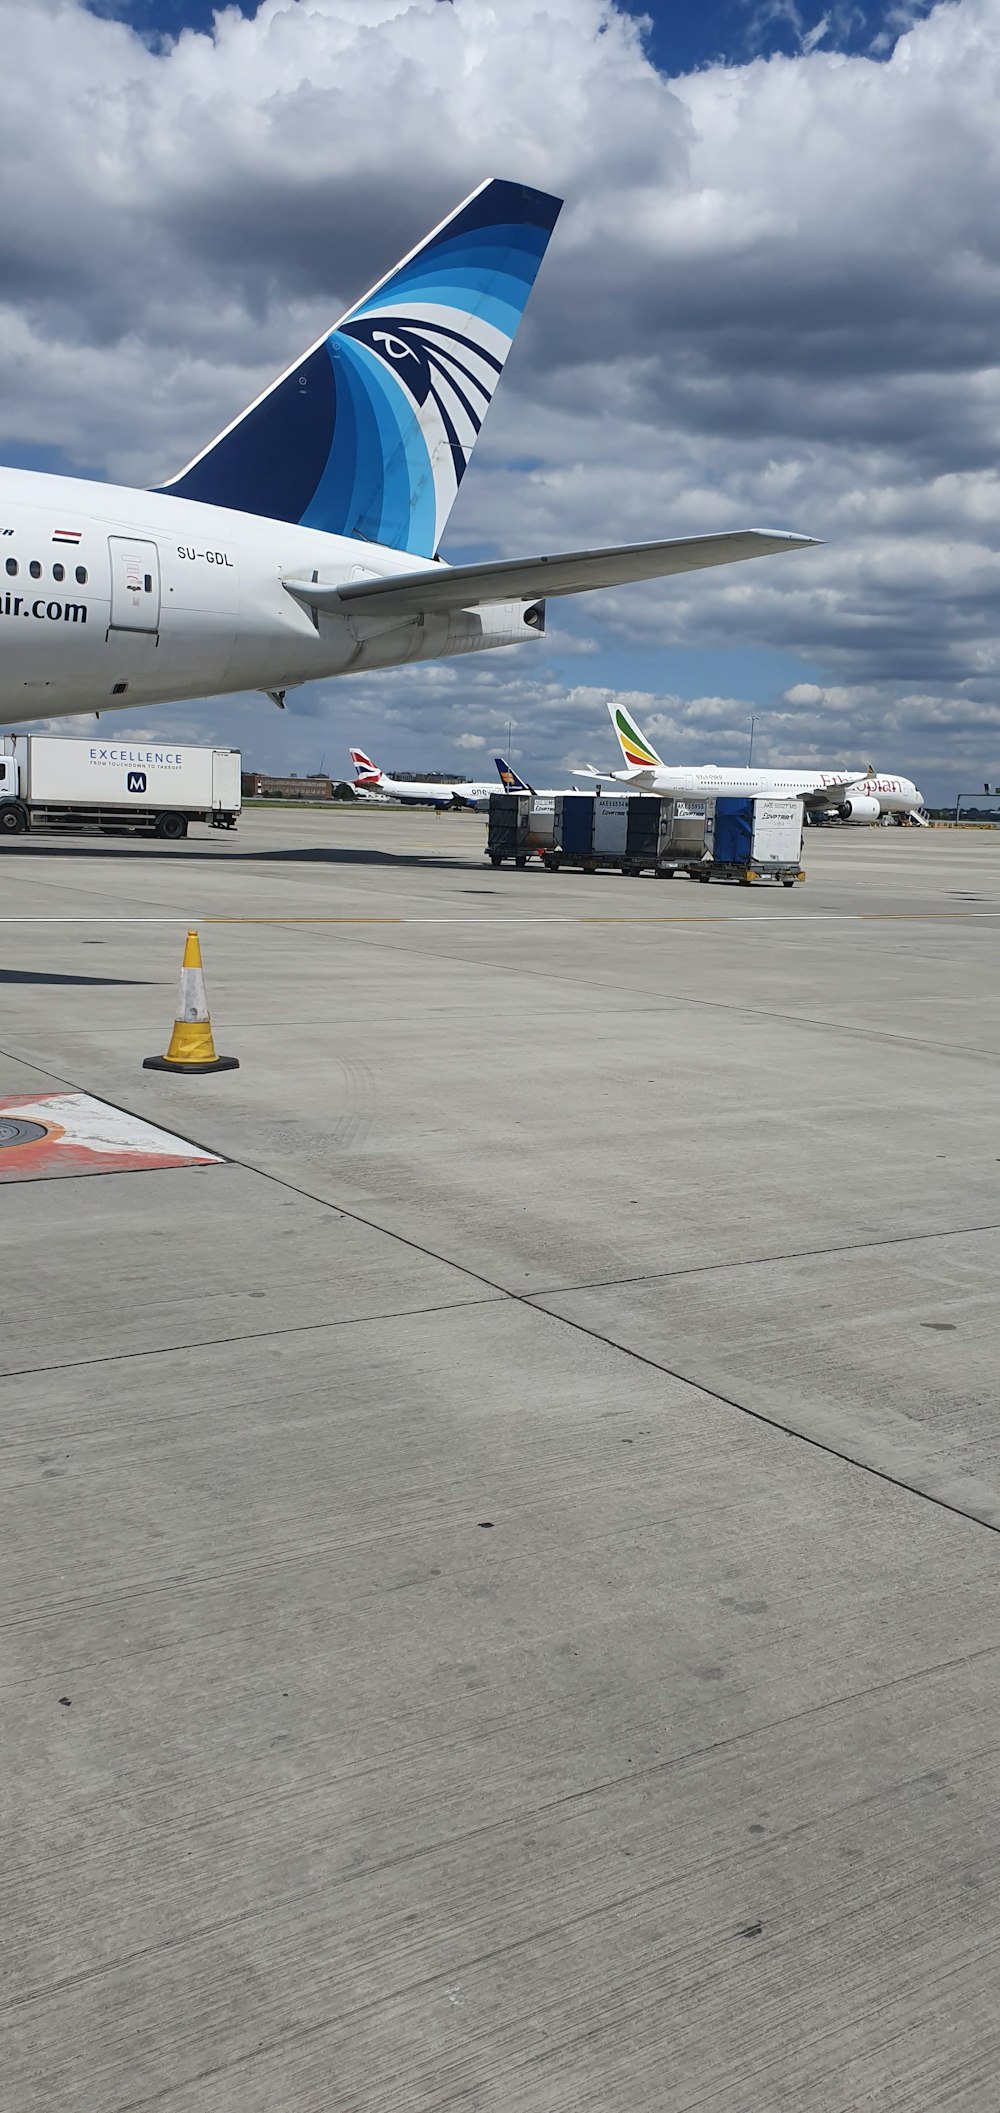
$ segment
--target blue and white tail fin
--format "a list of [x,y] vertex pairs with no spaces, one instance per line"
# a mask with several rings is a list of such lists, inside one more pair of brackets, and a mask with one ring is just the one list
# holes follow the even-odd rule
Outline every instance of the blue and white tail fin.
[[523,777],[518,774],[507,760],[497,755],[494,760],[504,791],[510,793],[531,793],[535,790]]
[[426,558],[434,557],[559,212],[561,200],[514,183],[489,179],[162,490],[176,496],[383,544]]

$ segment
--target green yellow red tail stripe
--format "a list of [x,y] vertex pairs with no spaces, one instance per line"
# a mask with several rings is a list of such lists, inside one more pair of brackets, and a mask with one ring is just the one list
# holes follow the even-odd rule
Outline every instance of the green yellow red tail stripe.
[[611,707],[611,715],[626,764],[636,768],[656,767],[661,761],[655,750],[644,738],[624,710],[619,707]]

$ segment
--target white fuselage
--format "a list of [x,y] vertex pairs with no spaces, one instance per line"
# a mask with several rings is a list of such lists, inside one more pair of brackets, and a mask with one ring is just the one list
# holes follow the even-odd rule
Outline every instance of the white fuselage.
[[379,771],[356,780],[355,790],[361,793],[374,793],[405,804],[442,807],[463,806],[479,809],[487,807],[491,796],[499,789],[494,782],[448,781],[397,779]]
[[278,692],[308,681],[474,651],[536,637],[520,602],[413,617],[322,612],[314,616],[282,586],[283,577],[312,577],[336,585],[413,571],[410,554],[273,520],[138,490],[31,472],[0,470],[0,724],[251,690]]
[[629,770],[613,773],[616,780],[644,790],[687,797],[767,797],[802,798],[810,809],[836,813],[839,806],[853,796],[878,802],[881,814],[914,813],[924,808],[923,796],[911,781],[902,777],[859,773],[856,779],[846,777],[844,771],[802,771],[704,766],[693,767],[659,765],[643,771]]

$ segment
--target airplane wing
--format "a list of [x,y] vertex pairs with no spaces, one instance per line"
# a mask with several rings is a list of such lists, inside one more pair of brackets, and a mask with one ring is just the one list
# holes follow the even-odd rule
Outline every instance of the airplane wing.
[[470,608],[487,603],[526,602],[663,577],[814,545],[819,539],[787,532],[746,530],[603,549],[450,567],[437,563],[404,573],[332,585],[298,577],[285,577],[282,585],[297,600],[313,610],[401,617]]
[[861,771],[845,772],[836,774],[825,773],[823,782],[803,790],[801,796],[807,808],[837,805],[837,794],[849,786],[858,784],[864,780],[865,772]]

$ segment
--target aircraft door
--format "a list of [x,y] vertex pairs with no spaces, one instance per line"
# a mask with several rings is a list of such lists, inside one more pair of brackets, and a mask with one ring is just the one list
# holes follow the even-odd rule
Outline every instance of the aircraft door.
[[161,599],[159,553],[155,543],[123,537],[110,537],[111,583],[110,628],[155,634],[159,631]]

